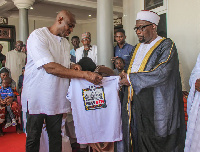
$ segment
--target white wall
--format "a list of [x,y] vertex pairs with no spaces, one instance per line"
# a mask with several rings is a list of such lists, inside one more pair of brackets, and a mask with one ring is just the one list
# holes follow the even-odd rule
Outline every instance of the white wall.
[[[29,19],[29,34],[35,29],[43,27],[47,27],[51,26],[54,22],[52,19],[52,21],[38,20]],[[8,18],[8,25],[15,25],[16,31],[16,40],[19,40],[19,18]]]
[[136,16],[137,12],[138,12],[144,9],[144,1],[136,0],[123,0],[123,29],[125,30],[126,34],[126,42],[130,44],[134,45],[138,43],[138,39],[136,34],[133,28],[135,27],[136,21]]
[[189,83],[188,83],[191,72],[196,62],[197,57],[200,51],[200,12],[199,14],[200,6],[200,1],[198,0],[194,0],[190,1],[186,0],[169,0],[168,3],[168,12],[167,14],[168,18],[167,22],[168,26],[168,37],[170,37],[175,43],[178,50],[180,63],[181,63],[182,71],[182,78],[185,85],[187,91],[189,91]]
[[[81,37],[82,33],[86,32],[90,32],[91,33],[91,37],[92,39],[91,44],[97,44],[97,36],[96,27],[97,29],[96,21],[92,21],[91,23],[87,23],[77,24],[76,25],[73,31],[69,36],[69,40],[70,44],[71,44],[71,37],[74,36],[79,36],[79,37],[81,41]],[[47,27],[51,26],[54,22],[54,20],[51,21],[47,20],[37,20],[29,19],[29,34],[35,29],[43,27]],[[17,18],[8,18],[8,24],[11,25],[15,25],[16,31],[16,40],[19,40],[19,19]],[[81,42],[80,45],[81,46],[82,46]],[[71,46],[71,48],[73,48],[72,45]]]

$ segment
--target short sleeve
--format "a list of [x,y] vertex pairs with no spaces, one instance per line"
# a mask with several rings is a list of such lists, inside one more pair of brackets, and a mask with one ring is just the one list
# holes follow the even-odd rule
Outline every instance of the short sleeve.
[[120,87],[119,83],[121,78],[119,77],[121,76],[116,76],[116,87],[119,92]]
[[36,30],[30,35],[27,41],[27,51],[34,63],[37,67],[38,68],[44,65],[45,64],[52,62],[54,62],[54,59],[49,49],[48,38],[42,31]]
[[97,64],[97,46],[95,46],[95,64]]
[[71,102],[72,100],[72,95],[73,97],[72,92],[73,94],[72,88],[73,78],[70,83],[70,86],[69,86],[66,98]]

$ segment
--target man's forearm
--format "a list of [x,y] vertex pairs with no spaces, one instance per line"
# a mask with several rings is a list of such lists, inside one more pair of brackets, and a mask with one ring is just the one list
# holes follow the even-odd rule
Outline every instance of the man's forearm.
[[67,68],[57,63],[53,62],[43,65],[43,67],[46,71],[47,73],[52,74],[59,77],[64,78],[83,78],[90,82],[92,82],[94,84],[100,84],[102,79],[102,76],[99,75],[93,72],[85,71],[81,71]]
[[50,62],[50,63],[43,65],[43,67],[46,71],[47,73],[52,74],[59,77],[64,78],[84,78],[85,71],[84,73],[84,71],[80,71],[82,72],[76,70],[67,68],[63,66],[60,64],[54,62]]

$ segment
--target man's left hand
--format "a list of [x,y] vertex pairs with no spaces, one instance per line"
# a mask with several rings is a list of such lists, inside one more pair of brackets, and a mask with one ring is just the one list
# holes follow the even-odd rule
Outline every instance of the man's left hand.
[[126,86],[130,86],[130,84],[128,80],[126,79],[128,78],[122,78],[120,82],[121,87],[122,86],[125,85]]

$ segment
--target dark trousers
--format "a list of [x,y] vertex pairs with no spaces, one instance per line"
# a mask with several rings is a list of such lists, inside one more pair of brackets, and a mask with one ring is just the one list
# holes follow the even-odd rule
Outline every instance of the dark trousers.
[[49,141],[49,152],[61,152],[62,150],[62,143],[61,128],[62,118],[62,114],[54,115],[38,114],[32,115],[34,114],[27,114],[27,123],[26,128],[27,132],[26,145],[26,152],[39,152],[40,143],[40,139],[43,125],[45,118],[47,133],[48,133]]
[[12,119],[16,118],[15,117],[15,116],[12,111],[10,106],[6,106],[6,112],[7,110],[6,117],[6,123],[11,123]]

